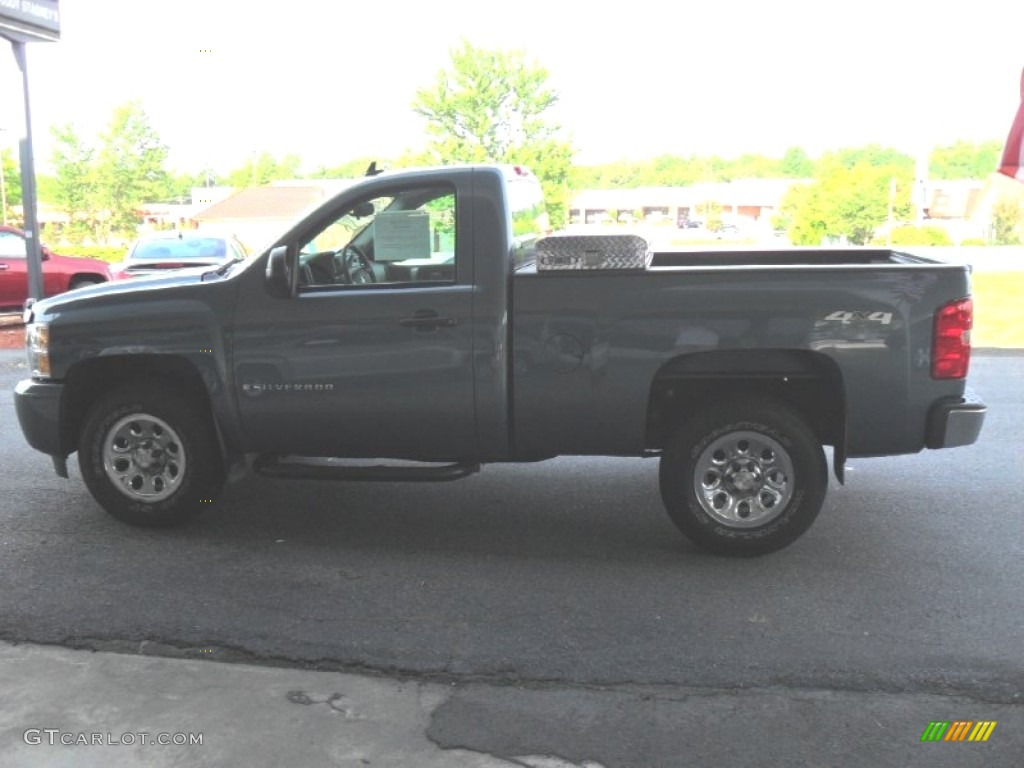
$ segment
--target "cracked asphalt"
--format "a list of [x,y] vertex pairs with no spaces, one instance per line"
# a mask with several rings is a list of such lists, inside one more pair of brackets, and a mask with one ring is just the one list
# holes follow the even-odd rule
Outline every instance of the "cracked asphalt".
[[[21,352],[0,350],[0,640],[129,653],[363,673],[445,686],[451,693],[434,713],[426,734],[439,746],[469,748],[501,757],[538,753],[606,765],[717,765],[724,755],[735,765],[1020,765],[1024,751],[1024,523],[1020,438],[1024,431],[1024,354],[975,355],[970,382],[991,408],[978,445],[905,457],[850,461],[846,487],[832,483],[824,511],[808,534],[783,552],[753,560],[726,560],[698,553],[670,525],[658,497],[656,460],[565,458],[533,465],[491,466],[464,481],[434,485],[304,483],[248,477],[230,486],[204,517],[182,530],[133,530],[108,517],[90,498],[73,464],[68,482],[54,476],[48,458],[27,448],[15,421],[10,391],[24,372]],[[927,723],[935,719],[997,719],[1000,725],[986,745],[958,745],[955,757],[918,742]]]

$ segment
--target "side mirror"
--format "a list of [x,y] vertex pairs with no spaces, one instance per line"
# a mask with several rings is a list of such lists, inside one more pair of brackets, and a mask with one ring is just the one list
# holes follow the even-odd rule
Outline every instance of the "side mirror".
[[356,205],[352,210],[352,216],[359,218],[363,218],[374,215],[375,210],[373,204],[370,202],[364,202]]
[[297,274],[297,250],[286,246],[277,246],[271,250],[268,258],[265,275],[266,284],[271,295],[280,298],[291,298],[296,294]]

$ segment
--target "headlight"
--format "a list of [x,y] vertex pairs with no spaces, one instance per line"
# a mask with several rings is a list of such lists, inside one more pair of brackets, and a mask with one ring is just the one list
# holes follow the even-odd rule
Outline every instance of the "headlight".
[[47,378],[51,376],[51,370],[49,352],[49,325],[37,323],[26,325],[26,344],[28,359],[28,366],[32,377]]

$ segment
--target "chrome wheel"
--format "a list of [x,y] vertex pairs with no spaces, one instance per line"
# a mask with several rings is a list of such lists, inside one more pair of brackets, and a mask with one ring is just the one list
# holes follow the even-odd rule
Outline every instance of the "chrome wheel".
[[180,485],[186,469],[186,456],[180,436],[164,421],[146,413],[133,413],[118,420],[107,432],[102,445],[103,467],[108,478],[119,491],[133,500],[150,503],[160,501],[171,495]]
[[786,450],[775,440],[761,433],[750,431],[735,431],[715,439],[701,453],[694,465],[693,488],[702,509],[716,521],[729,527],[746,528],[764,525],[780,515],[792,497],[795,478],[792,460]]

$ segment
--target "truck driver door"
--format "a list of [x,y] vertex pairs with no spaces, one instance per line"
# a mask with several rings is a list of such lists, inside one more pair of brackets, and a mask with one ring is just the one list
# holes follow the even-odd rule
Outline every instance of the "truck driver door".
[[261,287],[243,286],[236,315],[234,365],[236,395],[249,450],[312,456],[377,457],[458,460],[473,458],[477,450],[473,385],[472,272],[469,231],[455,185],[417,185],[406,182],[394,188],[378,185],[375,192],[316,218],[287,247],[299,249],[297,291],[292,298],[274,298]]

